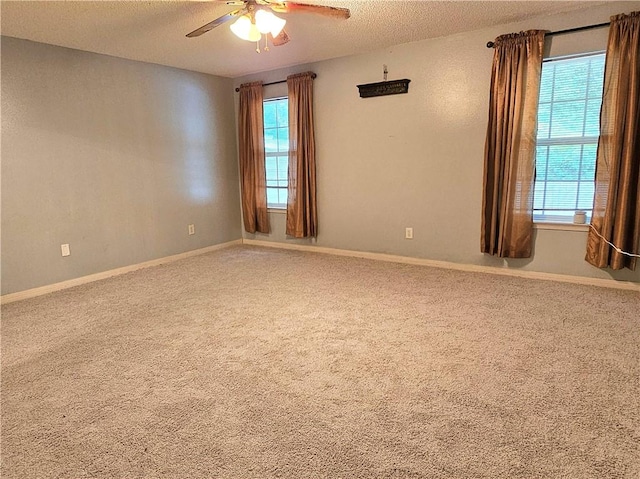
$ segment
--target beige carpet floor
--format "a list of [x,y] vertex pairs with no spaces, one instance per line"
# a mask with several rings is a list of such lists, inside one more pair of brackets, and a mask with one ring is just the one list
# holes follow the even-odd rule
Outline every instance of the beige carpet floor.
[[634,292],[437,269],[315,254],[239,246],[8,305],[2,307],[1,478],[493,478],[640,478],[640,295]]

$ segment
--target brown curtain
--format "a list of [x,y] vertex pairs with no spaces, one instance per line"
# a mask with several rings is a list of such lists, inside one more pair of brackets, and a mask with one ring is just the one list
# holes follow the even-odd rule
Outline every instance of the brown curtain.
[[289,153],[288,176],[288,198],[286,222],[286,234],[298,238],[317,236],[316,170],[314,126],[313,115],[313,83],[312,71],[287,77],[289,112]]
[[241,193],[243,217],[245,230],[250,233],[260,232],[269,233],[269,224],[267,210],[264,139],[263,122],[263,91],[262,82],[247,83],[240,86],[238,131],[239,141],[239,157],[241,181]]
[[515,34],[502,35],[495,40],[491,83],[489,117],[485,149],[481,248],[482,252],[502,257],[523,258],[531,256],[533,228],[532,218],[537,118],[537,112],[544,43],[544,31],[532,30]]
[[604,87],[600,121],[601,127],[597,156],[594,208],[587,243],[586,261],[600,268],[609,266],[613,269],[628,268],[635,271],[636,258],[617,252],[603,238],[608,240],[622,250],[634,254],[638,254],[640,237],[640,11],[625,15],[612,16],[606,56]]

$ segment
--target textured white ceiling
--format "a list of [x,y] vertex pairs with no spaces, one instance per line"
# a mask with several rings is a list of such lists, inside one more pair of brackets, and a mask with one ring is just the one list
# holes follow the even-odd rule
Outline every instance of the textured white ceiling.
[[2,0],[1,5],[1,34],[40,42],[229,77],[236,77],[251,73],[360,53],[403,43],[452,34],[525,19],[530,16],[584,8],[606,2],[550,1],[445,1],[387,0],[302,0],[308,3],[347,7],[353,15],[347,20],[336,20],[316,15],[297,13],[283,15],[291,42],[281,47],[272,47],[268,53],[255,54],[255,45],[236,38],[225,24],[199,37],[185,38],[187,33],[234,9],[220,1],[12,1]]

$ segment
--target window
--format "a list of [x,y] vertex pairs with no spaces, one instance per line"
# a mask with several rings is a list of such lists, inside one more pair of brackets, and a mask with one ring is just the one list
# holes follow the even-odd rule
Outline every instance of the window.
[[268,208],[286,208],[287,202],[288,167],[289,136],[288,121],[288,98],[278,98],[280,99],[265,100],[263,104],[264,126],[265,160],[267,203]]
[[590,218],[593,206],[596,154],[599,132],[599,120],[602,97],[605,53],[587,55],[546,60],[543,64],[539,103],[536,160],[536,173],[534,195],[534,221],[572,222],[575,210],[584,210]]

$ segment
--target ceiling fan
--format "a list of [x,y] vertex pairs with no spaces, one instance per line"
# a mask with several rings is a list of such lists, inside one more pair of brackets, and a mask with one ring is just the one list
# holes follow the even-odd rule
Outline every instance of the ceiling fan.
[[[346,8],[307,4],[288,1],[266,0],[238,0],[236,1],[226,1],[227,5],[241,7],[208,23],[186,35],[190,38],[200,36],[216,27],[234,19],[237,20],[231,25],[231,29],[239,38],[258,43],[265,34],[265,50],[269,50],[266,40],[270,37],[274,46],[280,46],[288,43],[290,39],[283,27],[287,21],[278,17],[272,13],[284,14],[297,12],[304,13],[312,13],[338,19],[349,19],[350,11]],[[259,45],[255,51],[260,52]]]

